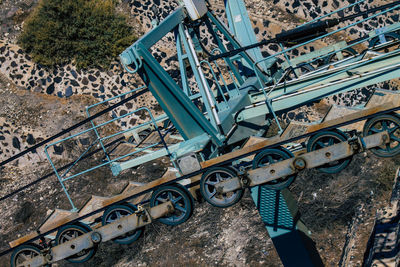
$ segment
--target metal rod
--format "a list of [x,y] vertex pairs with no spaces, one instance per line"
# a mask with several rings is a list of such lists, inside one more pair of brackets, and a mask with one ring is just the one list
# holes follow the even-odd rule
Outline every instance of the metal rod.
[[200,79],[204,89],[206,96],[211,108],[212,115],[217,125],[221,125],[221,121],[220,121],[216,107],[214,102],[214,98],[212,97],[210,92],[208,89],[208,85],[205,78],[201,68],[201,66],[195,52],[193,44],[188,32],[188,31],[185,27],[184,33],[188,43],[190,49],[192,54],[195,61],[196,67],[200,76]]

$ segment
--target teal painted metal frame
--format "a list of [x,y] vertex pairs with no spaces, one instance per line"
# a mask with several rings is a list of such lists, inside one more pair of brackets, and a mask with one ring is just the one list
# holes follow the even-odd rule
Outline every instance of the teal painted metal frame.
[[[234,49],[237,49],[243,46],[237,39],[224,24],[209,11],[208,13],[207,11],[207,16],[211,22],[213,22],[219,32],[233,45]],[[238,54],[242,57],[241,59],[245,61],[247,64],[252,65],[259,70],[261,74],[259,75],[263,75],[263,71],[258,66],[254,64],[255,60],[249,55],[247,51],[244,51]],[[226,52],[225,48],[222,44],[218,43],[219,47],[222,51],[222,52]],[[247,78],[246,74],[243,78],[243,80]]]
[[[222,41],[216,33],[215,29],[210,22],[212,20],[205,20],[205,24],[207,28],[215,40],[216,40],[218,46],[219,47],[212,50],[211,53],[212,54],[219,50],[222,54],[222,52],[227,52],[227,51]],[[233,76],[234,76],[239,84],[239,85],[243,84],[244,80],[247,77],[240,75],[239,70],[233,63],[233,60],[229,58],[223,58],[228,67],[232,72]],[[211,13],[206,15],[208,16],[213,16],[211,12],[208,12]],[[220,29],[217,27],[222,27],[216,25],[217,29]],[[221,29],[219,31],[222,33]],[[226,27],[225,30],[227,30]],[[215,60],[214,63],[216,62]]]
[[[282,51],[261,60],[256,61],[253,66],[255,72],[265,98],[265,103],[267,110],[264,109],[262,112],[253,113],[254,117],[259,115],[268,113],[272,114],[274,119],[279,127],[279,131],[282,132],[282,129],[276,115],[276,111],[280,111],[274,108],[272,103],[274,99],[287,95],[300,90],[310,85],[310,83],[300,84],[292,90],[283,89],[281,93],[270,98],[270,94],[276,90],[271,89],[268,93],[265,91],[264,76],[261,76],[259,69],[255,66],[263,62],[275,59],[278,55],[284,55],[287,59],[287,61],[291,66],[287,53],[293,50],[344,30],[363,22],[370,20],[376,17],[400,8],[400,4],[387,10],[378,13],[339,29],[332,32],[287,49],[283,49],[281,44]],[[326,54],[320,56],[309,62],[305,56],[304,62],[310,63],[329,56],[366,41],[370,40],[375,37],[390,32],[400,30],[400,23],[397,23],[384,28],[386,30],[379,30],[379,34],[372,34],[361,40]],[[313,83],[322,81],[341,73],[350,71],[350,70],[368,63],[370,62],[363,62],[365,63],[350,67],[339,72],[335,73],[330,76],[324,76],[319,80],[313,82]],[[307,99],[307,95],[302,103],[310,102],[316,99],[314,98]],[[309,54],[308,57],[311,60],[318,51]],[[334,91],[327,94],[323,94],[324,97],[335,93],[338,91]],[[329,16],[340,11],[336,11],[324,16],[325,17]],[[252,118],[247,116],[240,119],[242,120]],[[370,81],[376,83],[385,80]],[[393,75],[393,79],[399,76]],[[354,88],[350,88],[347,90],[356,89]],[[320,17],[314,20],[322,19]],[[347,6],[341,10],[348,8]],[[378,58],[374,60],[380,60]],[[313,73],[317,73],[315,70]],[[326,91],[330,91],[327,88]]]
[[159,64],[145,47],[141,46],[140,42],[136,44],[137,46],[137,53],[142,57],[143,65],[142,69],[139,73],[151,92],[180,133],[185,140],[187,140],[207,133],[215,144],[219,146],[222,145],[223,138],[207,119],[203,115],[200,111],[191,101],[178,86],[175,82]]
[[[358,24],[372,19],[376,17],[387,13],[400,8],[400,5],[397,5],[389,9],[378,13],[356,22],[350,24],[342,28],[340,28],[324,35],[312,39],[303,43],[294,46],[272,55],[257,61],[253,64],[253,68],[258,78],[260,84],[263,89],[264,85],[262,81],[262,78],[257,70],[258,70],[257,65],[262,62],[276,58],[278,56],[299,48],[306,45],[332,35],[341,31],[345,30]],[[353,46],[361,43],[365,41],[374,38],[370,36],[365,39],[359,41],[355,43],[342,48],[339,51],[342,51]],[[399,23],[393,25],[386,31],[379,34],[382,34],[388,32],[393,31],[400,28]],[[314,61],[334,54],[338,52],[338,51],[334,51],[314,59]],[[310,59],[313,57],[313,53],[309,53]],[[325,17],[335,13],[337,12],[332,12],[332,13],[325,15]]]
[[300,219],[300,214],[297,207],[297,204],[290,192],[286,189],[279,191],[267,188],[266,186],[255,186],[250,189],[252,198],[263,222],[283,264],[286,267],[296,267],[301,266],[320,267],[324,266],[322,261],[311,237],[311,233]]
[[[161,144],[164,145],[166,155],[172,155],[165,143],[160,141],[160,142],[153,144],[116,158],[112,160],[109,157],[103,141],[131,131],[138,128],[151,124],[155,127],[159,134],[161,139],[163,138],[158,128],[157,123],[149,109],[144,106],[133,111],[100,124],[96,126],[92,120],[91,123],[92,127],[80,132],[45,146],[44,150],[47,158],[49,161],[55,173],[55,174],[61,185],[63,190],[67,197],[72,207],[72,212],[77,210],[65,186],[64,182],[87,173],[94,170],[107,165],[110,165],[113,171],[114,164],[122,159],[133,155],[154,147]],[[48,149],[64,142],[82,135],[91,131],[95,132],[97,139],[82,153],[63,174],[59,173],[48,151]],[[122,131],[103,137],[101,137],[97,129],[98,129],[123,118],[141,111],[145,111],[149,113],[150,121],[144,123]],[[96,143],[100,144],[107,159],[104,163],[95,166],[67,177],[67,175],[78,163],[93,147]],[[143,86],[133,90],[87,107],[87,114],[90,116],[89,110],[94,107],[117,98],[121,98],[128,94],[133,93],[146,87]]]
[[[122,170],[127,169],[166,155],[170,156],[172,162],[181,155],[191,152],[200,152],[211,140],[217,145],[212,148],[215,156],[218,151],[216,146],[223,146],[224,138],[219,132],[215,120],[210,116],[211,124],[190,100],[199,96],[192,95],[188,86],[186,72],[181,69],[183,92],[152,56],[147,50],[169,32],[175,30],[176,35],[179,65],[183,68],[183,58],[187,57],[195,71],[194,54],[189,52],[189,46],[184,34],[184,26],[182,22],[186,17],[184,9],[180,7],[158,26],[121,54],[121,59],[126,69],[130,73],[141,72],[141,76],[155,97],[186,141],[167,147],[163,141],[164,148],[147,155],[121,163],[117,161],[153,147],[162,143],[156,143],[111,160],[108,155],[103,141],[139,128],[152,124],[163,139],[157,125],[158,120],[153,117],[149,109],[143,107],[96,126],[91,120],[91,128],[51,144],[45,147],[45,152],[65,193],[71,205],[73,210],[77,210],[65,186],[64,182],[106,165],[110,165],[114,175],[119,174]],[[309,233],[303,224],[297,220],[297,214],[294,201],[285,191],[281,192],[274,191],[260,186],[251,189],[252,197],[285,266],[318,266],[320,262],[314,260],[304,241],[304,237],[308,237]],[[265,75],[266,67],[279,55],[283,54],[290,66],[291,64],[287,52],[360,23],[358,22],[338,30],[289,49],[283,49],[281,43],[282,52],[260,60],[258,53],[251,56],[251,52],[241,52],[235,59],[244,60],[246,64],[252,65],[262,89],[269,112],[273,114],[277,120],[274,111],[274,101],[305,88],[311,84],[306,80],[293,89],[280,92],[273,90],[266,92],[264,81],[273,81]],[[73,163],[63,174],[59,174],[48,152],[48,148],[90,131],[94,131],[97,138]],[[142,110],[149,111],[151,121],[105,137],[101,137],[97,129],[117,120]],[[72,169],[98,142],[101,146],[108,160],[104,163],[68,177],[65,177]],[[244,75],[240,75],[238,69],[234,66],[232,58],[223,58],[233,72],[229,72],[235,85],[235,90],[228,90],[228,86],[222,76],[223,83],[232,100],[243,97],[235,81],[241,85],[248,77]],[[219,31],[237,48],[241,47],[241,42],[209,11],[207,16],[216,26]],[[220,111],[229,111],[230,107],[210,62],[203,61],[199,63],[208,65],[217,84],[217,89],[223,97],[223,102],[215,103]],[[337,72],[318,78],[311,82],[320,82],[371,63],[364,62],[359,64],[348,66]],[[393,68],[400,67],[396,65],[391,69],[381,70],[372,77],[372,82],[380,81],[383,77],[400,77],[400,71],[395,72]],[[333,88],[323,90],[318,97],[310,94],[301,98],[302,103],[311,101],[322,96],[326,96],[326,91],[346,91]],[[208,102],[204,92],[211,89],[206,85],[202,86],[199,72],[194,72],[200,87],[200,94],[206,104]],[[378,62],[396,55],[398,50],[373,59]],[[363,0],[314,20],[318,20],[365,1]],[[251,32],[247,39],[241,40],[245,44],[256,42]],[[216,38],[220,52],[227,52],[220,39]],[[293,107],[294,98],[289,97],[283,106]],[[243,2],[237,0],[238,7],[237,13],[243,14]],[[323,55],[325,57],[355,45],[353,44]],[[90,109],[107,101],[103,101],[87,108],[86,112],[90,117]],[[398,8],[397,6],[389,10],[370,17],[372,18]],[[378,37],[390,30],[376,31]],[[296,251],[286,249],[288,244],[296,247]],[[251,26],[247,20],[244,25],[248,30]],[[207,113],[211,115],[211,106],[207,105]],[[230,23],[234,24],[232,16],[236,12],[231,12]],[[182,45],[186,48],[187,54],[183,54]],[[211,29],[210,21],[206,21],[206,25]],[[357,81],[357,85],[363,85],[362,80]],[[259,63],[267,63],[261,67]],[[110,101],[120,96],[106,100]],[[217,62],[212,62],[218,67]],[[369,39],[375,37],[370,35]],[[268,113],[263,110],[264,115]],[[133,68],[128,67],[133,64]]]
[[[226,15],[227,17],[229,28],[235,37],[245,46],[257,43],[257,39],[251,24],[244,2],[241,0],[224,0],[225,4]],[[261,60],[263,57],[261,51],[259,47],[248,50],[248,52],[255,61]],[[244,62],[244,65],[249,68],[252,68],[252,65],[247,62]],[[266,65],[261,67],[266,71]]]
[[[340,92],[344,92],[400,77],[400,71],[399,67],[400,59],[400,49],[397,50],[378,57],[373,60],[369,60],[360,64],[353,64],[357,66],[350,66],[328,76],[328,75],[318,78],[317,72],[314,77],[312,76],[307,76],[301,86],[296,87],[296,84],[287,84],[287,87],[279,88],[280,91],[276,90],[271,92],[271,97],[267,98],[271,103],[273,110],[276,112],[302,105]],[[255,104],[247,109],[237,116],[237,121],[241,121],[254,117],[267,114],[270,112],[264,103],[266,99],[257,98],[260,104],[261,105]],[[356,74],[357,72],[355,68],[368,68],[367,64],[372,64],[379,65],[381,62],[390,63],[390,59],[393,63],[391,67],[379,68],[375,67],[376,71],[370,72],[366,75],[362,77],[355,75],[350,78],[346,78],[346,73],[352,71]],[[328,78],[335,78],[339,79],[341,78],[340,74],[343,74],[342,80],[337,82],[331,82],[309,90],[299,91],[315,83],[323,81],[327,81]]]
[[183,45],[182,41],[181,36],[178,29],[175,29],[174,33],[176,42],[178,60],[181,77],[183,91],[184,91],[186,95],[190,97],[192,93],[188,85],[188,80],[186,72],[186,67],[184,61],[187,57],[187,55],[183,53],[182,45]]
[[181,23],[178,27],[179,36],[183,43],[186,53],[186,55],[192,68],[192,70],[199,88],[200,94],[206,109],[210,122],[217,131],[218,125],[216,119],[211,115],[213,111],[211,108],[217,104],[215,98],[212,99],[213,103],[208,102],[207,94],[206,90],[211,93],[211,89],[208,84],[203,82],[201,75],[205,75],[199,72],[195,57],[197,56],[193,54],[188,40],[185,35],[185,29],[187,32],[187,28]]
[[[230,105],[225,101],[217,103],[214,97],[206,97],[212,94],[211,90],[203,77],[204,73],[198,68],[195,57],[187,36],[187,30],[180,20],[184,20],[185,14],[182,8],[178,8],[157,27],[148,33],[127,49],[120,55],[121,60],[128,72],[132,73],[139,72],[146,82],[150,90],[182,136],[186,140],[199,136],[206,132],[216,146],[222,146],[225,138],[218,117],[219,112],[226,112],[230,110]],[[206,109],[208,120],[204,119],[204,115],[195,109],[193,104],[187,100],[187,95],[190,95],[190,90],[187,86],[187,77],[181,68],[183,93],[171,78],[151,55],[147,49],[153,45],[164,35],[174,29],[177,42],[178,61],[181,67],[183,66],[183,59],[188,58],[198,85],[201,97]],[[241,45],[223,24],[210,12],[208,12],[205,24],[212,33],[218,45],[218,49],[222,51],[226,51],[225,47],[215,31],[217,30],[223,34],[235,47],[239,48]],[[223,79],[223,82],[230,96],[229,102],[235,102],[237,97],[243,97],[238,88],[236,81],[241,85],[244,81],[237,68],[230,59],[225,59],[231,71],[229,74],[235,87],[231,91]],[[249,65],[253,64],[254,60],[245,51],[241,54]],[[221,89],[216,78],[218,90]],[[186,51],[183,55],[182,45]],[[127,65],[133,65],[133,70]],[[214,62],[218,69],[218,64]],[[167,94],[168,91],[172,92]]]

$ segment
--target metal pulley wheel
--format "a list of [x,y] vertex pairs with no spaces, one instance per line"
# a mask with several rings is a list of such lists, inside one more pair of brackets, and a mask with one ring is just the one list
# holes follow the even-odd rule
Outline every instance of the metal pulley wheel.
[[[347,136],[341,131],[336,129],[335,131],[324,131],[316,134],[309,139],[307,143],[307,152],[313,151],[327,147],[343,142],[347,140]],[[318,170],[324,173],[333,174],[338,173],[348,166],[352,160],[352,156],[347,158],[338,160],[328,163],[316,168]]]
[[[123,217],[128,216],[134,214],[137,209],[137,207],[133,205],[127,204],[129,203],[123,203],[125,204],[114,205],[108,208],[104,213],[102,217],[102,225],[105,225],[111,223],[120,219]],[[120,244],[130,244],[136,241],[141,235],[143,231],[143,229],[137,229],[135,230],[127,233],[122,236],[113,239],[114,242]]]
[[[255,169],[266,166],[294,157],[294,156],[289,150],[282,148],[276,148],[272,149],[266,149],[262,151],[256,155],[253,161],[253,169]],[[281,190],[289,186],[293,182],[296,177],[296,174],[276,179],[263,185],[271,189],[277,190]]]
[[[393,32],[383,33],[384,39],[379,36],[378,36],[374,38],[369,41],[369,48],[376,50],[380,52],[384,52],[387,53],[399,48],[400,47],[399,43],[400,39],[400,35],[397,33]],[[381,41],[385,40],[384,41],[384,42]]]
[[400,120],[398,116],[394,114],[393,115],[389,114],[383,114],[385,115],[380,115],[371,119],[367,120],[364,126],[363,131],[363,135],[366,136],[380,132],[387,131],[389,134],[390,139],[389,142],[381,146],[374,148],[370,148],[371,152],[377,156],[382,157],[392,157],[398,155],[400,152]]
[[167,185],[159,188],[154,191],[150,200],[150,206],[153,207],[166,202],[171,201],[174,207],[174,212],[164,217],[157,219],[162,223],[173,226],[181,224],[189,219],[193,211],[193,201],[190,194],[183,186],[177,185]]
[[[38,245],[33,243],[29,243],[19,247],[14,250],[11,256],[11,267],[17,267],[26,266],[22,264],[24,263],[24,262],[33,258],[40,255],[41,253],[42,248]],[[51,265],[47,265],[45,266],[49,266]]]
[[[90,227],[83,224],[69,224],[60,228],[58,232],[57,233],[55,240],[55,245],[59,245],[66,242],[78,237],[91,231]],[[91,259],[94,255],[97,249],[96,247],[93,247],[89,249],[85,249],[72,256],[68,257],[66,260],[72,263],[83,263]]]
[[200,183],[200,190],[202,195],[204,199],[212,205],[218,207],[223,208],[228,207],[235,204],[242,198],[244,190],[243,189],[239,189],[233,192],[223,193],[217,192],[216,185],[221,182],[232,178],[237,177],[236,172],[231,169],[223,167],[217,167],[210,169],[203,174]]

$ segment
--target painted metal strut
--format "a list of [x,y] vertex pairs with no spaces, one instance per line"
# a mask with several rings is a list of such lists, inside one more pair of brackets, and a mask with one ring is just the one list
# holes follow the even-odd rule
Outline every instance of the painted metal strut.
[[[302,105],[313,103],[325,97],[400,77],[400,48],[395,46],[399,41],[387,42],[387,35],[396,36],[400,33],[400,22],[373,31],[366,37],[351,43],[341,42],[293,59],[289,52],[400,8],[400,1],[396,1],[382,7],[369,10],[363,19],[327,33],[325,29],[341,22],[328,16],[365,1],[359,1],[323,16],[287,32],[283,32],[274,39],[264,43],[276,41],[282,50],[273,55],[263,58],[249,18],[242,0],[225,0],[229,28],[222,23],[202,1],[185,1],[186,6],[180,6],[158,25],[143,36],[120,55],[121,61],[128,73],[138,73],[145,86],[88,107],[87,113],[91,127],[45,147],[45,152],[72,207],[72,211],[56,211],[34,232],[11,242],[10,246],[17,249],[28,242],[48,238],[50,244],[35,257],[23,263],[32,266],[49,264],[95,247],[100,243],[116,238],[150,223],[155,219],[164,219],[176,208],[180,208],[170,201],[122,218],[110,224],[99,226],[98,221],[107,208],[129,202],[133,205],[148,203],[155,199],[159,190],[171,187],[187,195],[190,203],[205,174],[214,168],[229,166],[240,170],[231,179],[215,184],[216,192],[222,195],[249,187],[256,206],[285,266],[321,266],[321,259],[314,255],[317,249],[308,247],[310,241],[308,229],[298,218],[296,203],[288,190],[272,190],[266,185],[272,181],[290,176],[308,168],[313,168],[350,157],[357,153],[387,144],[392,139],[392,133],[387,131],[350,138],[346,141],[265,166],[249,170],[250,157],[260,152],[306,138],[322,132],[382,115],[397,118],[395,113],[400,110],[400,94],[380,91],[372,96],[376,101],[354,111],[332,118],[328,113],[324,119],[312,124],[292,122],[284,130],[279,123],[279,115]],[[112,197],[93,197],[79,210],[75,207],[64,182],[104,166],[110,166],[114,176],[125,170],[168,155],[173,165],[161,178],[142,185],[135,185]],[[148,108],[140,108],[96,125],[88,109],[116,99],[130,99],[127,94],[143,92],[145,88],[151,92],[165,113],[156,119]],[[95,139],[75,161],[62,174],[56,167],[47,149],[72,139],[91,134]],[[181,80],[171,77],[150,52],[152,47],[171,31],[175,35]],[[95,229],[67,242],[51,247],[53,234],[63,227],[76,223],[86,223]],[[103,137],[101,129],[108,128],[112,123],[138,112],[148,112],[150,117],[148,121]],[[96,166],[89,166],[74,173],[73,167],[84,160],[97,143],[105,155],[103,161]],[[127,152],[112,158],[108,143],[120,135],[132,137],[121,144],[129,148]],[[361,42],[371,42],[375,40],[381,41],[361,53],[345,58],[342,52]],[[208,29],[217,48],[210,52],[202,45],[199,27],[204,26]],[[150,129],[161,141],[151,143],[140,139],[139,132]],[[162,132],[166,133],[171,129],[176,129],[179,142],[167,143]],[[274,118],[281,132],[270,138],[264,138]],[[198,4],[203,10],[202,15],[193,21],[187,10]],[[313,68],[306,75],[300,72],[301,67],[307,65]],[[390,46],[394,47],[393,51],[382,53],[378,50]],[[315,68],[310,65],[322,60],[326,63]],[[327,59],[335,55],[339,61],[327,63]],[[257,142],[247,144],[248,138],[259,138]],[[197,85],[191,86],[190,75]],[[308,33],[305,39],[300,38],[304,32]],[[225,42],[234,50],[229,52]],[[344,18],[355,18],[355,14]],[[377,14],[367,16],[372,11]]]
[[103,226],[85,234],[66,242],[51,248],[45,254],[37,256],[23,263],[23,266],[37,267],[56,262],[74,255],[84,250],[97,246],[100,242],[104,242],[108,241],[149,224],[154,220],[169,214],[174,211],[174,205],[169,201],[154,207],[149,210],[144,210],[140,213],[136,213],[122,218],[115,222]]

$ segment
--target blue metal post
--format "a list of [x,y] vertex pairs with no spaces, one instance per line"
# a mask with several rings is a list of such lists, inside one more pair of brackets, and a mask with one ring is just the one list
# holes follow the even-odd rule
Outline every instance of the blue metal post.
[[181,76],[182,86],[183,90],[187,96],[191,96],[192,95],[191,90],[188,85],[186,68],[185,65],[184,61],[187,57],[187,55],[183,52],[181,36],[177,28],[174,32],[176,43],[178,60],[179,64],[179,68]]
[[137,52],[142,58],[143,65],[139,72],[139,74],[151,92],[180,133],[185,140],[191,139],[206,133],[210,136],[214,143],[221,147],[223,136],[219,135],[217,131],[194,104],[190,100],[163,68],[159,64],[145,47],[143,47],[139,42]]
[[188,30],[183,26],[185,25],[181,24],[177,27],[179,27],[179,34],[182,41],[194,75],[205,107],[208,114],[209,114],[209,118],[212,125],[217,129],[218,129],[219,122],[218,118],[214,117],[213,113],[217,113],[212,109],[215,109],[216,102],[215,97],[211,99],[207,97],[207,91],[211,96],[211,90],[205,79],[204,74],[198,69],[199,63],[196,55],[195,54],[196,52],[191,49],[189,42],[193,42],[188,37],[190,36],[185,36],[185,30],[188,35]]
[[299,267],[297,266],[307,267],[324,266],[312,240],[310,237],[310,233],[306,226],[300,221],[299,214],[296,203],[289,190],[285,189],[281,191],[270,189],[265,186],[256,186],[251,189],[251,194],[264,224],[269,234],[284,266],[287,267]]
[[[231,30],[241,43],[241,44],[245,46],[257,43],[256,35],[255,34],[247,11],[244,2],[241,0],[225,0],[225,8],[230,30]],[[248,53],[257,61],[263,58],[259,47],[255,48],[249,49]],[[243,62],[248,68],[253,67],[244,62]]]

